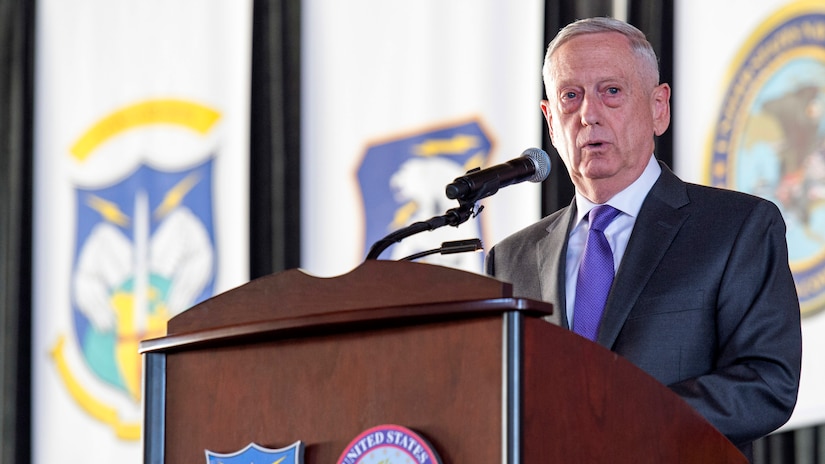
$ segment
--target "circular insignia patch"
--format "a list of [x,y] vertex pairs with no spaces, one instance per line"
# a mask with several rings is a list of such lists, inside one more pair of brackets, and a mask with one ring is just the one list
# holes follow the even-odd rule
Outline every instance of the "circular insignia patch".
[[790,264],[796,284],[803,317],[825,309],[825,2],[806,0],[790,4],[775,13],[755,29],[733,63],[722,106],[715,122],[709,150],[710,162],[708,173],[711,185],[750,193],[773,201],[781,209],[786,222]]
[[338,459],[337,464],[376,464],[380,463],[407,464],[441,464],[440,458],[425,439],[408,428],[396,425],[381,425],[364,431],[352,441]]

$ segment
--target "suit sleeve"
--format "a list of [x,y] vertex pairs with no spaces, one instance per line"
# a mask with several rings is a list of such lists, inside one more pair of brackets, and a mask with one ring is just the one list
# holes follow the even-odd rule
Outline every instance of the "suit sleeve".
[[495,277],[495,246],[489,250],[485,259],[485,273],[490,276]]
[[784,222],[776,206],[768,202],[760,202],[743,223],[727,262],[716,307],[717,347],[716,368],[708,374],[678,382],[669,386],[737,445],[754,440],[778,428],[788,420],[796,403],[801,367],[801,335],[799,301],[789,266]]

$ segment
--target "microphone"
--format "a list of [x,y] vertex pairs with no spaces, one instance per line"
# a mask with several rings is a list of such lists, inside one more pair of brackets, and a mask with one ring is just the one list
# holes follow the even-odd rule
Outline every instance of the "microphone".
[[520,157],[501,164],[484,169],[476,168],[467,172],[464,176],[456,178],[453,182],[446,186],[446,198],[470,201],[476,201],[496,193],[500,188],[525,181],[536,182],[541,182],[547,178],[551,169],[549,155],[539,148],[527,148]]

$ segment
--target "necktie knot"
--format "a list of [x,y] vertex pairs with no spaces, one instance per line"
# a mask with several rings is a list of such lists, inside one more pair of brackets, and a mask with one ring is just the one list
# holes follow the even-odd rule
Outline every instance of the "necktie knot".
[[594,207],[589,213],[590,227],[593,230],[601,232],[620,214],[620,211],[607,204]]

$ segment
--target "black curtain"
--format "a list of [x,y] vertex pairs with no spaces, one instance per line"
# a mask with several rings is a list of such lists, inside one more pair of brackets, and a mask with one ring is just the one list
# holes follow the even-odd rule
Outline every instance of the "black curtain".
[[30,461],[30,373],[31,281],[32,181],[32,99],[34,6],[33,2],[24,0],[0,0],[0,109],[0,335],[0,355],[2,362],[0,369],[0,403],[2,410],[0,421],[0,463],[26,463]]
[[300,78],[301,0],[255,0],[253,26],[250,149],[250,277],[255,278],[275,272],[298,267],[300,262]]
[[[644,32],[659,57],[660,81],[668,83],[674,87],[674,35],[673,0],[637,0],[629,2],[628,22],[632,24]],[[672,167],[673,163],[673,135],[675,126],[672,120],[669,130],[657,138],[655,151],[657,158]],[[673,114],[673,101],[671,97],[671,109]]]

